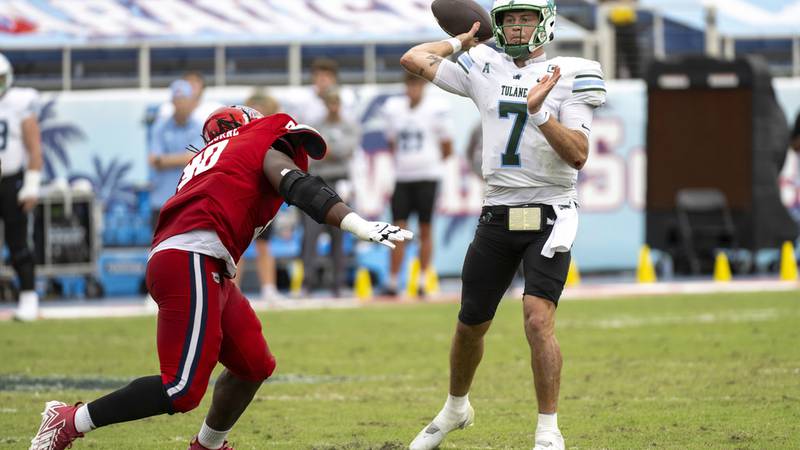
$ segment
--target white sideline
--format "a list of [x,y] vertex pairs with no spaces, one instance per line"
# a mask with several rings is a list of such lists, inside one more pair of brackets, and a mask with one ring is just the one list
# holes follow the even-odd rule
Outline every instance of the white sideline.
[[734,280],[729,282],[697,281],[660,282],[648,284],[627,283],[593,284],[586,284],[566,288],[562,298],[567,299],[580,299],[613,298],[629,296],[664,295],[694,294],[764,292],[800,290],[800,281],[791,282],[765,279],[767,280]]
[[[725,283],[702,281],[659,282],[650,284],[586,282],[578,286],[566,288],[562,297],[566,301],[585,299],[610,299],[635,296],[753,292],[768,292],[800,290],[800,281],[794,282],[761,279],[759,280],[736,280]],[[127,299],[121,299],[90,301],[68,301],[64,303],[49,301],[43,302],[39,312],[42,319],[66,319],[152,316],[158,311],[152,301],[139,297],[132,297]],[[355,298],[333,298],[315,297],[303,299],[289,299],[273,301],[255,301],[251,303],[255,311],[354,308],[362,306],[400,304],[416,304],[422,302],[407,299],[395,300],[384,297],[377,297],[373,301],[364,303]],[[459,292],[444,292],[436,297],[425,299],[426,303],[457,303],[459,299]],[[13,318],[13,304],[0,305],[0,321],[7,321]],[[507,297],[519,299],[522,295],[522,287],[509,289]]]

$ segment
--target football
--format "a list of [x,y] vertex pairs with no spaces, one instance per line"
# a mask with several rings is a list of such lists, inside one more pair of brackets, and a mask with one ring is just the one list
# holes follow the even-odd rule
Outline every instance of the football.
[[481,23],[480,27],[476,35],[480,42],[492,38],[491,20],[487,11],[479,4],[473,0],[434,0],[431,5],[431,10],[438,23],[442,29],[452,36],[467,32],[469,31],[473,23],[477,21]]

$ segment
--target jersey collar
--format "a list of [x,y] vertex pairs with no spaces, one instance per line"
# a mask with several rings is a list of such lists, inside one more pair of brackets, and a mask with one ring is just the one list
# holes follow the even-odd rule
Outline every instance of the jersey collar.
[[524,64],[525,64],[526,67],[533,64],[536,64],[547,61],[547,57],[546,53],[544,53],[540,55],[540,56],[526,60]]
[[[540,56],[529,59],[525,61],[524,66],[525,67],[535,64],[541,63],[546,61],[547,57],[546,53],[544,53],[540,55]],[[504,57],[506,58],[513,63],[514,61],[512,57],[507,54],[503,53]]]

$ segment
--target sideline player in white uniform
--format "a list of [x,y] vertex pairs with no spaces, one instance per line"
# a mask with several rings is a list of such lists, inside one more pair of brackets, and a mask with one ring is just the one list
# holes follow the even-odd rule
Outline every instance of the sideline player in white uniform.
[[43,161],[41,147],[41,139],[38,121],[38,93],[34,89],[11,87],[13,79],[13,69],[7,58],[0,53],[0,166],[2,173],[0,181],[0,215],[5,225],[4,240],[9,249],[11,264],[19,278],[20,288],[19,305],[14,316],[19,321],[34,321],[38,315],[38,296],[34,288],[34,254],[31,247],[28,229],[28,217],[38,199]]
[[[393,97],[387,100],[383,111],[386,122],[385,134],[394,157],[396,181],[391,203],[392,221],[402,228],[407,228],[407,220],[412,213],[416,213],[419,223],[421,281],[428,271],[432,270],[433,243],[431,225],[438,184],[443,169],[442,160],[452,155],[452,137],[449,105],[425,95],[427,80],[407,73],[405,79],[406,92],[404,96]],[[397,279],[404,256],[404,245],[400,244],[391,255],[390,280],[385,292],[389,295],[397,295]],[[419,282],[420,292],[424,294],[424,282]]]
[[[412,48],[400,59],[403,67],[452,93],[471,98],[481,113],[483,133],[482,172],[489,188],[476,233],[464,259],[461,309],[450,353],[450,394],[441,412],[413,439],[412,450],[436,448],[448,432],[471,425],[475,416],[467,395],[483,351],[483,340],[500,301],[522,260],[525,276],[523,302],[524,328],[531,351],[531,363],[539,412],[534,449],[564,450],[564,441],[557,424],[557,408],[562,360],[555,332],[555,311],[566,279],[577,222],[577,172],[587,161],[593,110],[606,101],[603,75],[599,63],[579,58],[546,58],[543,47],[554,38],[556,10],[553,0],[496,0],[490,13],[495,40],[502,53],[478,43],[474,36],[480,24],[476,23],[470,31],[445,41],[426,43]],[[442,58],[465,49],[455,63]]]

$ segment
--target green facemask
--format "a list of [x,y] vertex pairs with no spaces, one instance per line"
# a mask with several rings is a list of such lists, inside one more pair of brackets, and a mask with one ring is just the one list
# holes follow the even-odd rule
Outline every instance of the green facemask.
[[[491,11],[492,27],[497,46],[501,48],[510,56],[515,59],[525,57],[531,53],[531,50],[540,47],[549,41],[545,27],[545,21],[550,19],[555,13],[554,8],[544,8],[530,5],[516,4],[512,4],[507,5],[495,8]],[[519,11],[522,10],[533,11],[539,17],[539,23],[536,25],[503,25],[502,20],[504,13],[511,11]],[[531,40],[520,44],[508,44],[505,37],[504,28],[514,26],[520,26],[524,28],[535,27]]]

